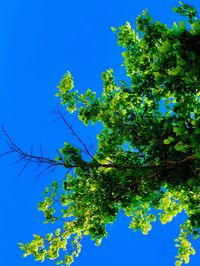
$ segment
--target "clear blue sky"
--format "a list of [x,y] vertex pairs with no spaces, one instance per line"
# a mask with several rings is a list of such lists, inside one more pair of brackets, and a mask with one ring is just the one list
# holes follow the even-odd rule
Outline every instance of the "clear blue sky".
[[[110,30],[110,26],[120,26],[129,20],[134,26],[136,17],[143,9],[148,8],[154,18],[170,25],[179,18],[171,9],[178,2],[174,0],[103,0],[99,1],[83,0],[48,0],[6,0],[0,2],[0,124],[4,124],[10,134],[21,147],[28,149],[33,143],[36,153],[41,142],[45,152],[55,158],[55,153],[69,137],[62,123],[51,123],[54,117],[49,109],[55,109],[58,101],[54,96],[56,92],[56,87],[66,70],[70,70],[74,77],[76,88],[82,91],[88,88],[95,90],[100,93],[102,89],[101,72],[109,68],[113,68],[117,76],[122,80],[124,73],[122,65],[121,49],[116,45],[116,36]],[[17,245],[18,241],[25,242],[31,240],[33,233],[42,234],[51,230],[50,225],[43,225],[43,214],[37,211],[37,202],[42,200],[44,188],[56,178],[62,178],[63,172],[59,171],[56,175],[42,177],[35,183],[33,168],[28,168],[21,177],[17,179],[17,175],[21,168],[18,164],[10,167],[9,163],[15,158],[5,158],[0,161],[1,190],[0,195],[0,236],[1,266],[36,266],[41,264],[31,258],[23,259]],[[96,265],[113,266],[129,265],[146,266],[173,266],[176,250],[173,240],[178,234],[180,221],[184,220],[183,215],[176,218],[172,223],[162,226],[157,222],[147,237],[139,233],[133,233],[128,227],[128,219],[121,215],[115,224],[109,227],[109,236],[103,241],[102,246],[96,247],[87,237],[83,244],[83,250],[79,258],[75,260],[74,266]],[[95,143],[95,128],[80,128],[79,124],[75,122],[75,127],[86,140],[88,135]],[[191,258],[191,266],[200,266],[200,251]],[[188,2],[194,4],[200,13],[200,0],[191,0]],[[55,265],[54,261],[46,261],[43,265],[48,266]],[[0,139],[0,148],[6,147]],[[193,246],[198,247],[199,242],[195,242]]]

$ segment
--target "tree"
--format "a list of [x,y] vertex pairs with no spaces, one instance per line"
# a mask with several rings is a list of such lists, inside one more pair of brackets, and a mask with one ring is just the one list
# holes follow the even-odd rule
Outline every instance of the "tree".
[[59,152],[57,158],[51,159],[36,155],[26,153],[18,147],[4,130],[4,134],[8,139],[9,149],[4,155],[14,152],[18,154],[21,159],[25,160],[25,168],[30,161],[47,166],[44,170],[50,170],[60,166],[67,170],[62,184],[56,181],[50,187],[46,188],[44,200],[38,204],[38,209],[44,212],[46,223],[63,222],[63,227],[59,228],[43,237],[35,234],[32,242],[25,244],[20,243],[20,247],[24,252],[24,257],[32,254],[36,260],[56,259],[58,264],[70,265],[81,250],[81,239],[88,234],[99,246],[102,239],[107,235],[106,225],[115,221],[120,210],[132,218],[130,226],[134,231],[139,230],[146,234],[151,230],[152,224],[158,217],[163,224],[171,221],[179,213],[183,211],[187,214],[187,221],[180,226],[180,236],[176,239],[178,250],[176,266],[189,262],[190,255],[195,253],[189,238],[197,239],[200,235],[200,190],[199,186],[200,166],[200,146],[199,142],[200,132],[200,21],[193,6],[180,3],[180,7],[175,7],[174,11],[186,17],[188,22],[181,21],[170,28],[157,21],[153,21],[147,10],[137,17],[137,30],[133,30],[128,22],[117,29],[111,28],[118,35],[118,44],[124,48],[123,55],[128,81],[122,81],[116,82],[112,68],[102,74],[103,86],[103,92],[101,97],[97,97],[95,92],[88,90],[83,94],[74,89],[74,83],[71,73],[67,72],[58,86],[59,91],[56,95],[61,98],[61,102],[70,113],[77,112],[80,121],[87,125],[101,122],[104,127],[98,137],[98,148],[96,152],[88,147],[68,123],[62,111],[58,109],[57,113],[78,140],[80,148],[66,142]]

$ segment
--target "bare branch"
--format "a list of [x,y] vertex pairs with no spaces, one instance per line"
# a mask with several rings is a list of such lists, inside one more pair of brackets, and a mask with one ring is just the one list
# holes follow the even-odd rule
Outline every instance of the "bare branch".
[[76,166],[72,165],[66,165],[64,161],[59,161],[45,157],[44,158],[41,143],[40,146],[40,156],[36,155],[33,154],[33,146],[31,146],[31,148],[30,153],[27,153],[14,143],[14,141],[9,135],[3,126],[2,125],[2,130],[3,134],[0,134],[5,137],[8,149],[7,151],[0,153],[0,157],[4,157],[13,154],[17,155],[19,158],[13,163],[15,164],[24,161],[25,163],[20,172],[18,175],[18,177],[22,174],[29,164],[32,163],[36,164],[37,166],[35,170],[38,171],[40,167],[46,166],[45,167],[42,171],[41,170],[37,176],[37,177],[44,173],[45,172],[53,171],[55,170],[57,166],[63,166],[66,168],[73,168]]

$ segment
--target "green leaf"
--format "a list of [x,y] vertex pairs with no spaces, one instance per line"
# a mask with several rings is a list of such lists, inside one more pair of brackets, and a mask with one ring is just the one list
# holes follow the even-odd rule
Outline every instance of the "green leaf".
[[171,143],[170,139],[166,139],[162,142],[167,145]]
[[56,265],[62,265],[63,264],[63,260],[60,260],[56,262]]
[[184,149],[185,147],[185,146],[182,141],[180,141],[174,146],[175,150],[180,151]]
[[111,27],[111,30],[114,32],[118,31],[117,30],[115,27]]

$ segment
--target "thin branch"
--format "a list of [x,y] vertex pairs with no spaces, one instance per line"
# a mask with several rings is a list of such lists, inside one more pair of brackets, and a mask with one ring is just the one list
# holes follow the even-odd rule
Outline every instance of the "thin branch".
[[60,118],[71,132],[73,136],[75,136],[78,141],[84,148],[86,152],[86,154],[87,154],[94,160],[95,160],[93,156],[90,152],[87,146],[84,142],[79,136],[73,128],[67,121],[64,114],[63,114],[58,106],[57,107],[57,111],[51,111],[60,117],[53,121],[59,120],[58,119]]
[[95,154],[97,153],[96,149],[95,148],[95,143],[92,143],[92,142],[89,136],[87,136],[88,140],[89,140],[90,146],[89,147],[91,151]]
[[21,170],[17,176],[17,179],[19,179],[19,178],[26,168],[27,166],[30,162],[30,157],[25,163]]
[[55,172],[57,166],[53,165],[50,165],[46,167],[36,175],[35,179],[35,183],[37,181],[39,177],[43,175],[44,176],[46,176],[52,172]]
[[3,134],[0,135],[2,135],[6,138],[6,142],[8,147],[7,151],[1,153],[0,156],[3,157],[7,156],[11,154],[15,154],[20,158],[14,163],[18,163],[21,161],[25,161],[25,163],[20,172],[18,175],[18,177],[22,174],[27,167],[29,163],[35,163],[38,167],[36,168],[36,172],[42,166],[47,165],[37,176],[37,177],[44,173],[45,172],[53,171],[55,170],[57,166],[63,166],[66,168],[73,168],[76,166],[72,165],[66,165],[64,161],[59,161],[45,157],[44,158],[41,143],[40,146],[40,156],[34,155],[33,152],[33,146],[31,146],[31,150],[29,154],[23,150],[18,146],[16,145],[7,132],[3,126],[2,125],[2,130]]
[[24,159],[31,159],[31,161],[38,163],[44,163],[58,165],[66,166],[64,163],[48,158],[40,156],[33,155],[33,147],[31,147],[31,153],[29,154],[24,151],[18,146],[15,144],[8,134],[4,127],[2,127],[2,131],[4,132],[4,136],[5,136],[7,140],[7,144],[9,148],[9,150],[5,152],[1,153],[0,157],[1,156],[5,156],[9,154],[14,153],[18,154],[20,157],[24,156]]

